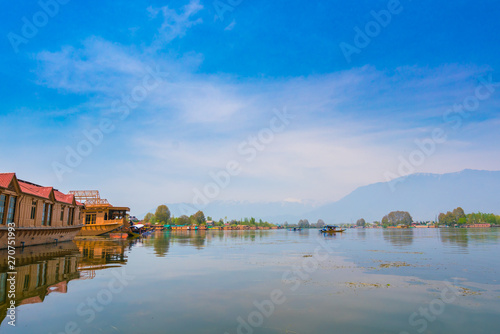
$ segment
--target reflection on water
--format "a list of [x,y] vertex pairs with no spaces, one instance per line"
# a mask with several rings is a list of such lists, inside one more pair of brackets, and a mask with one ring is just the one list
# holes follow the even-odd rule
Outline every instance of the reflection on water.
[[411,229],[383,229],[383,238],[397,247],[403,247],[411,245],[413,243],[414,233],[415,229],[409,228]]
[[444,243],[447,243],[458,246],[462,248],[467,248],[468,246],[469,234],[469,230],[467,229],[439,229],[440,240]]
[[[66,242],[55,245],[39,245],[16,250],[16,275],[15,304],[17,306],[43,302],[46,296],[52,293],[68,293],[68,283],[72,280],[91,279],[95,277],[96,270],[115,267],[126,264],[125,248],[129,247],[134,243],[129,241],[117,241],[106,239],[98,239],[94,240],[76,240],[72,242]],[[7,283],[8,271],[12,272],[8,267],[8,257],[7,250],[0,250],[0,310],[2,315],[1,322],[5,317],[7,308],[9,303]]]
[[79,271],[92,274],[93,271],[112,267],[117,267],[126,264],[127,260],[124,252],[126,248],[130,248],[132,244],[130,241],[124,240],[94,239],[85,240],[77,240],[74,241],[80,252]]
[[220,230],[209,231],[202,230],[196,231],[181,230],[177,231],[173,231],[157,232],[149,238],[141,240],[146,247],[152,247],[156,255],[160,257],[166,256],[171,246],[177,244],[181,246],[192,246],[199,250],[213,243],[213,241],[221,241],[228,238],[232,239],[234,241],[238,240],[255,242],[264,238],[273,232],[266,230],[253,230],[249,231],[239,230],[230,230],[226,231]]
[[[237,333],[239,318],[245,319],[256,310],[256,304],[270,298],[271,292],[277,289],[283,292],[286,302],[275,306],[276,312],[264,318],[262,326],[253,327],[254,333],[384,333],[420,333],[408,320],[412,313],[429,306],[446,286],[445,280],[462,289],[453,302],[446,305],[444,311],[427,325],[430,332],[449,333],[494,332],[500,312],[499,257],[499,229],[359,229],[336,235],[323,235],[316,230],[290,231],[173,231],[157,232],[145,238],[132,240],[116,240],[104,238],[79,239],[74,242],[25,248],[17,254],[16,304],[19,315],[17,328],[13,328],[4,321],[7,304],[7,253],[0,253],[0,306],[2,314],[1,333],[61,333],[68,322],[74,322],[83,333],[231,333]],[[91,321],[76,311],[91,298],[96,298],[123,270],[129,277],[122,292],[113,292],[111,301],[102,304]],[[312,256],[319,248],[327,257],[313,265],[303,267],[316,261]],[[282,280],[287,273],[292,273],[292,279]]]
[[473,241],[476,243],[492,243],[494,244],[499,242],[500,234],[496,233],[491,233],[491,229],[480,228],[474,229],[468,229],[464,228],[462,229],[439,229],[440,240],[444,243],[449,243],[460,247],[466,249],[471,241]]
[[[62,243],[57,246],[49,245],[44,245],[29,247],[17,250],[16,259],[16,278],[15,301],[16,306],[37,303],[42,303],[46,296],[52,293],[67,293],[67,283],[72,280],[80,277],[78,270],[78,258],[79,254],[78,249],[74,243],[70,242]],[[8,293],[7,272],[9,272],[7,250],[0,250],[0,301],[1,323],[4,320],[9,302]]]

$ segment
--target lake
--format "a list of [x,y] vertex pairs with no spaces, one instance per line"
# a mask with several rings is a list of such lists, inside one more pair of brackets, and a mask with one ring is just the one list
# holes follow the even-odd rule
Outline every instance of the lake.
[[1,252],[0,283],[1,333],[230,333],[399,333],[497,333],[500,314],[500,229],[349,229],[343,234],[324,236],[316,230],[292,231],[283,230],[255,231],[186,231],[158,232],[146,238],[131,241],[97,238],[53,245],[30,247],[17,251],[16,298],[16,327],[9,326],[6,316],[8,294],[6,251]]

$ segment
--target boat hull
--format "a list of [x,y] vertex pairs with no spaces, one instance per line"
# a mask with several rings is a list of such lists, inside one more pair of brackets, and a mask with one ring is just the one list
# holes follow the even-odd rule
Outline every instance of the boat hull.
[[83,226],[78,234],[78,236],[96,236],[104,234],[112,231],[124,225],[121,223],[113,223],[111,224],[87,224]]
[[124,239],[128,237],[128,234],[126,233],[110,233],[110,238],[115,239]]
[[[27,228],[17,227],[15,231],[15,247],[30,246],[55,243],[69,241],[73,240],[80,231],[83,225],[74,225],[76,226],[60,227],[33,227]],[[0,249],[7,248],[8,242],[8,228],[3,226],[0,230]]]
[[330,234],[341,233],[345,231],[345,228],[344,230],[328,231],[321,231],[319,232]]

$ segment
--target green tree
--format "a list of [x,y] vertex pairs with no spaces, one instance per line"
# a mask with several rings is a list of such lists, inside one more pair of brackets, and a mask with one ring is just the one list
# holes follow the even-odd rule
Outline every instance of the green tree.
[[466,216],[464,210],[460,207],[456,207],[458,208],[454,209],[452,213],[454,217],[457,222],[462,218],[465,218]]
[[310,226],[310,224],[308,220],[306,219],[301,220],[303,219],[301,219],[298,224],[298,227],[303,228],[309,228]]
[[185,215],[181,215],[181,216],[177,218],[177,225],[189,225],[190,223],[190,219],[189,217]]
[[366,221],[362,218],[358,220],[356,224],[357,226],[361,227],[365,227],[366,223]]
[[150,222],[150,221],[153,216],[153,214],[151,213],[147,213],[144,218],[145,223],[146,222]]
[[383,226],[385,226],[389,225],[389,221],[388,216],[385,216],[383,217],[381,222]]
[[201,211],[197,211],[193,216],[193,222],[198,225],[206,224],[206,221],[204,213]]
[[166,205],[161,205],[157,207],[155,214],[156,219],[160,222],[163,223],[168,223],[170,219],[171,214],[170,211]]
[[445,220],[447,223],[447,225],[452,225],[457,223],[457,219],[456,219],[454,214],[453,213],[453,212],[448,211],[445,216]]
[[391,225],[389,226],[404,225],[410,225],[413,221],[412,217],[411,216],[408,212],[404,211],[394,211],[383,217],[382,222],[383,225],[386,226]]

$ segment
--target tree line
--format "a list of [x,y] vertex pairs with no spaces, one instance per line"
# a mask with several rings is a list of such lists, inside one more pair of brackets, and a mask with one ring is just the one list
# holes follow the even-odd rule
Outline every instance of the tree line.
[[283,226],[286,228],[294,227],[305,228],[321,228],[325,226],[325,222],[321,219],[317,219],[319,220],[315,223],[311,223],[307,220],[309,219],[301,219],[295,224],[289,224],[288,222],[284,222]]
[[[223,226],[227,223],[221,218],[217,221],[215,221],[209,216],[205,217],[205,214],[200,210],[190,216],[184,215],[177,217],[173,217],[169,209],[166,205],[159,205],[154,213],[147,213],[144,218],[144,221],[148,223],[166,225],[164,224],[173,225],[206,225],[207,221],[213,221],[214,226]],[[257,220],[254,216],[249,218],[245,218],[238,220],[231,220],[227,222],[230,225],[241,225],[261,227],[271,227],[275,225],[261,219]]]
[[[405,211],[393,211],[383,217],[381,221],[377,221],[373,222],[374,225],[379,226],[383,226],[383,227],[403,225],[407,226],[413,224],[413,219],[409,212]],[[364,218],[361,218],[356,221],[356,227],[364,227],[368,224]]]
[[464,210],[460,206],[452,211],[448,211],[447,213],[440,213],[438,217],[438,224],[441,225],[453,226],[455,225],[460,226],[476,224],[481,224],[500,225],[500,216],[492,213],[481,213],[483,212],[465,214]]

